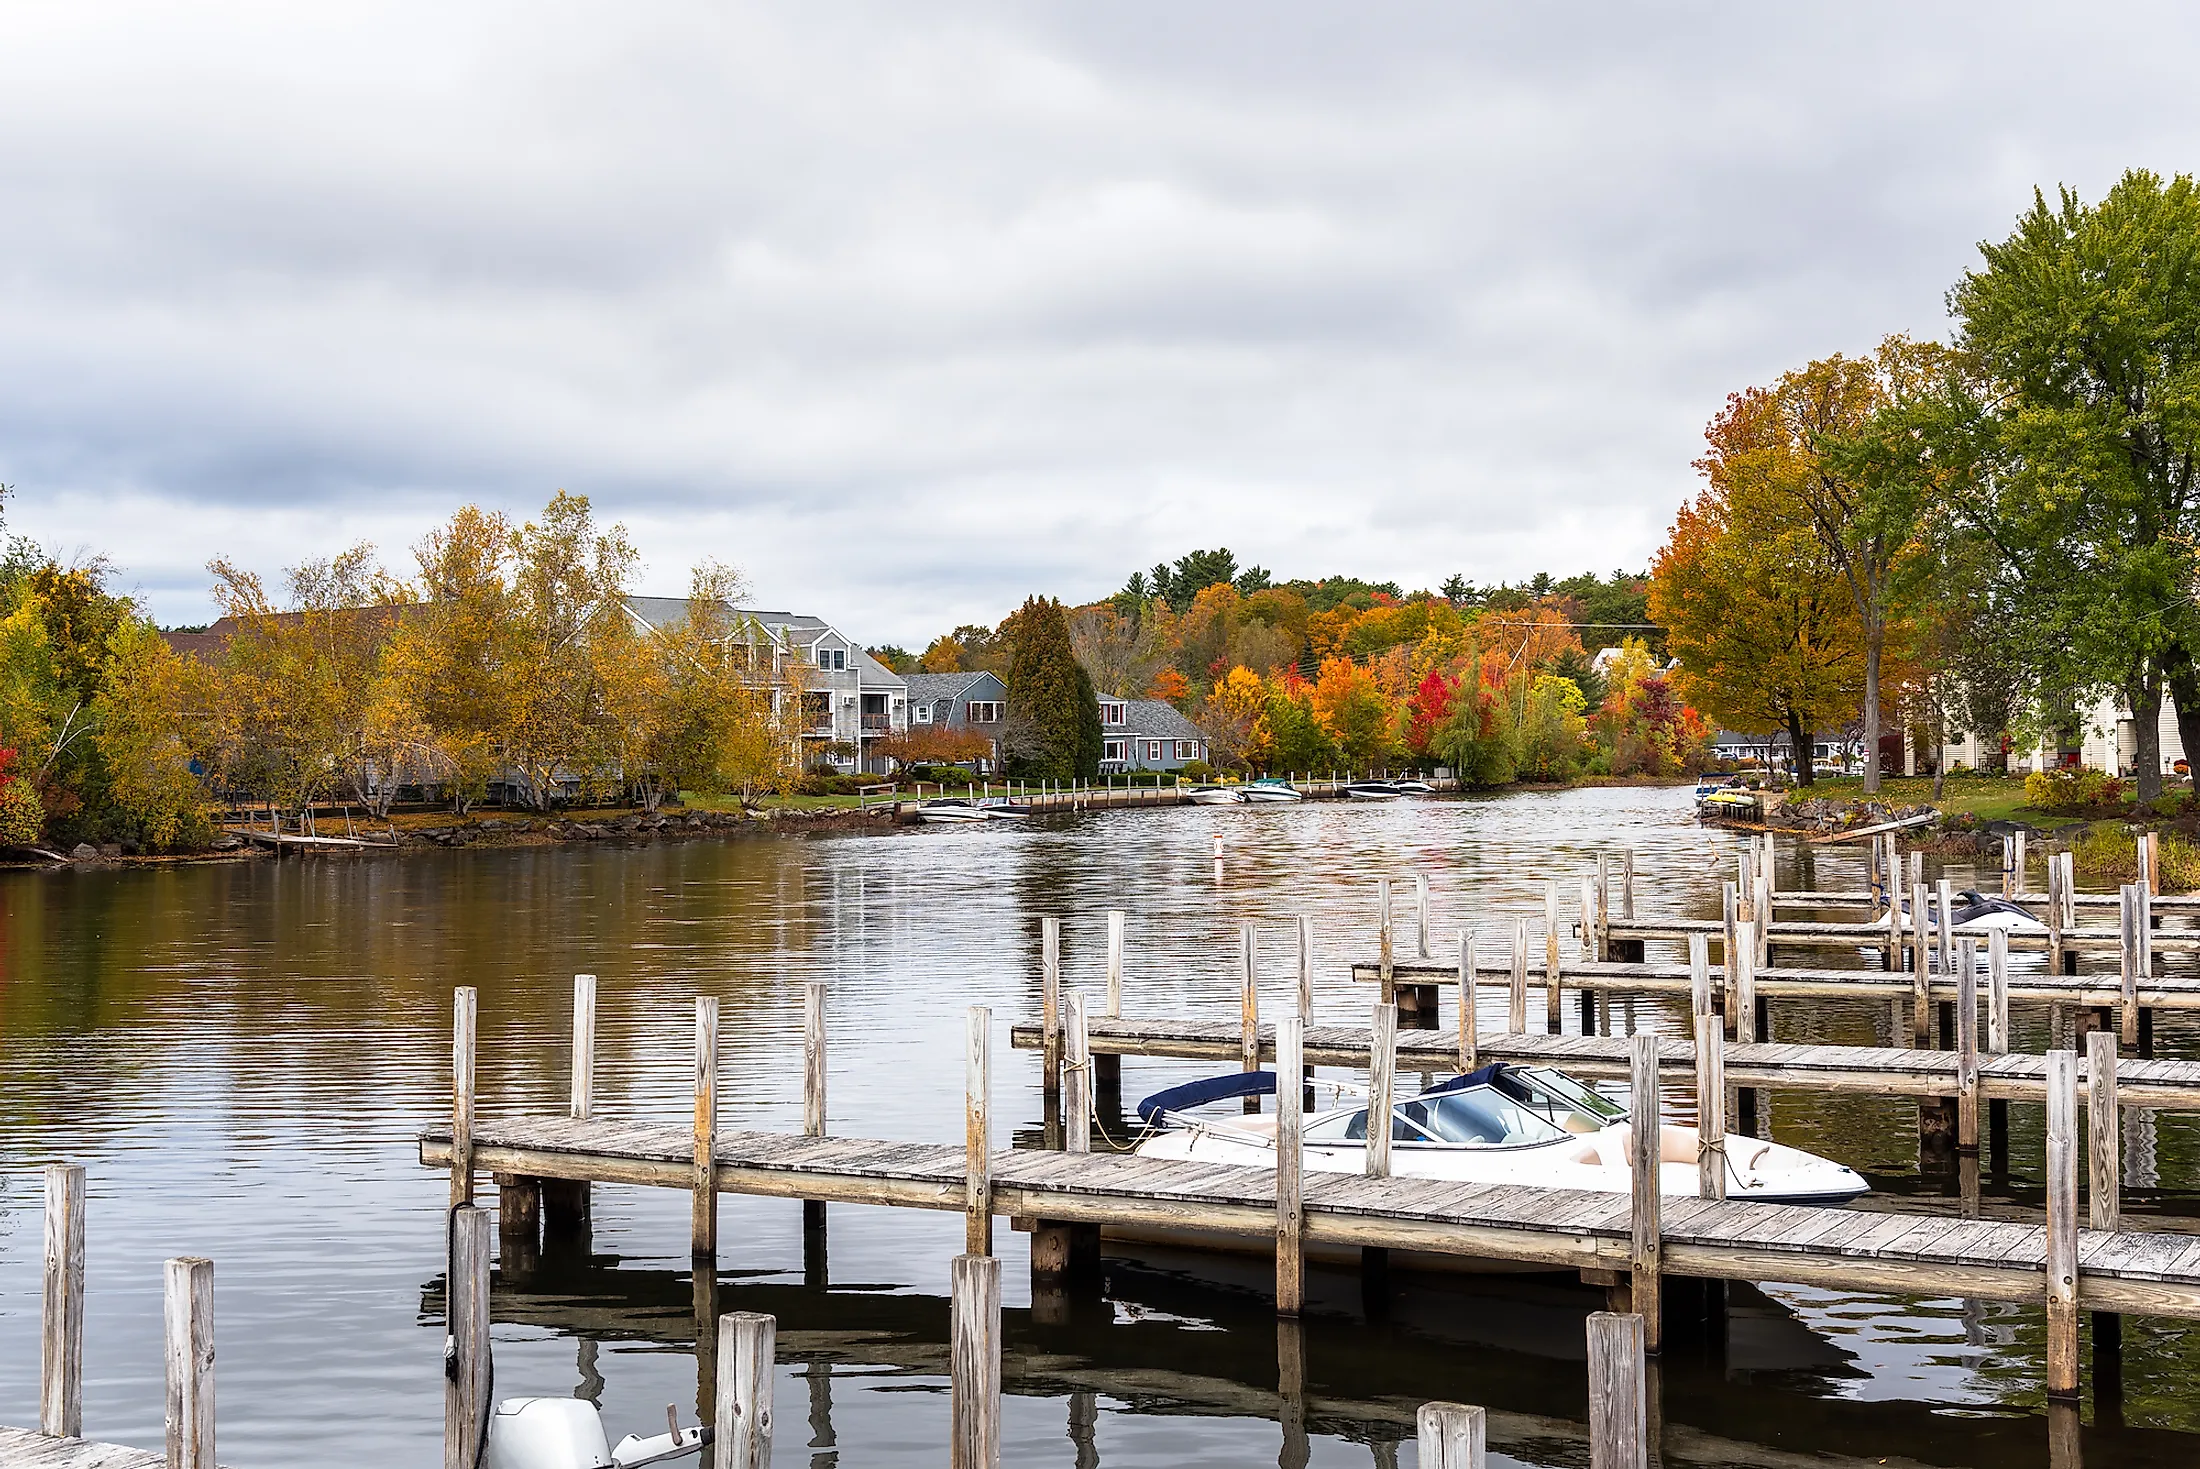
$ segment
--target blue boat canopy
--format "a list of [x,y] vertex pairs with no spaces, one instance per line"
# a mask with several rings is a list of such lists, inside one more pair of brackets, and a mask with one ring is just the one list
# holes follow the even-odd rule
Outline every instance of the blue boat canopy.
[[1156,1124],[1163,1112],[1183,1111],[1226,1099],[1272,1095],[1276,1090],[1277,1078],[1273,1071],[1241,1071],[1182,1084],[1150,1095],[1137,1104],[1137,1111],[1142,1120],[1151,1125]]
[[1507,1065],[1502,1062],[1494,1062],[1470,1073],[1462,1074],[1434,1085],[1421,1092],[1422,1096],[1440,1095],[1463,1090],[1478,1085],[1495,1082]]

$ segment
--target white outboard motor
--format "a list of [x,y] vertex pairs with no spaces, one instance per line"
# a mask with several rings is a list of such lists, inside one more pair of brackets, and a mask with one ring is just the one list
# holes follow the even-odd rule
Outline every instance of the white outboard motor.
[[673,1411],[668,1409],[669,1432],[645,1438],[631,1435],[610,1448],[597,1408],[586,1400],[567,1398],[517,1398],[501,1401],[492,1413],[482,1469],[633,1469],[698,1452],[710,1436],[704,1427],[679,1428]]

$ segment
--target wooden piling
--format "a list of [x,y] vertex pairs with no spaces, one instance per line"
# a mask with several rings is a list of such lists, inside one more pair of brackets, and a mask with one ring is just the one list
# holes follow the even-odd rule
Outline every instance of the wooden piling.
[[1659,1350],[1661,1243],[1660,1200],[1661,1124],[1658,1100],[1658,1039],[1651,1033],[1638,1033],[1631,1038],[1630,1132],[1632,1188],[1630,1259],[1632,1308],[1647,1321],[1647,1350]]
[[1528,952],[1530,921],[1524,918],[1517,918],[1514,925],[1511,957],[1512,969],[1510,981],[1508,1021],[1508,1034],[1525,1034],[1527,1000]]
[[2121,989],[2120,1026],[2123,1044],[2135,1049],[2138,1042],[2138,1014],[2137,987],[2141,966],[2139,948],[2138,889],[2137,885],[2127,884],[2119,889],[2119,954]]
[[1707,1016],[1716,1016],[1717,1009],[1713,1001],[1708,959],[1708,936],[1701,933],[1691,933],[1688,938],[1688,949],[1690,972],[1691,1024]]
[[1434,1402],[1421,1405],[1415,1417],[1419,1469],[1486,1469],[1487,1415],[1483,1408],[1452,1403]]
[[[1477,938],[1472,928],[1461,931],[1459,948],[1457,1042],[1458,1068],[1462,1075],[1478,1068],[1478,1023],[1476,1002],[1477,962]],[[1286,1073],[1279,1069],[1279,1084]]]
[[1304,1020],[1296,1016],[1283,1016],[1277,1022],[1276,1240],[1276,1303],[1279,1316],[1296,1317],[1304,1306],[1302,1165],[1303,1088],[1293,1083],[1303,1067]]
[[1558,879],[1546,879],[1545,921],[1546,1028],[1548,1034],[1561,1033],[1561,911]]
[[1300,913],[1296,920],[1298,938],[1297,961],[1297,978],[1298,1012],[1302,1019],[1311,1018],[1314,994],[1314,929],[1311,914]]
[[1106,1016],[1110,1019],[1120,1018],[1127,914],[1124,910],[1116,909],[1108,913],[1106,968]]
[[1957,990],[1956,1043],[1958,1055],[1958,1151],[1975,1155],[1979,1146],[1979,1082],[1978,1007],[1975,943],[1972,939],[1963,939],[1955,947]]
[[1954,919],[1953,889],[1951,880],[1944,877],[1937,882],[1934,943],[1939,963],[1939,972],[1945,977],[1953,974]]
[[2079,1397],[2079,1349],[2077,1297],[2078,1233],[2075,1116],[2077,1100],[2077,1058],[2073,1051],[2057,1050],[2048,1055],[2046,1152],[2047,1156],[2047,1218],[2046,1231],[2047,1395],[2072,1401]]
[[2107,1032],[2095,1031],[2087,1035],[2088,1193],[2088,1226],[2094,1230],[2114,1231],[2120,1228],[2120,1116],[2117,1103],[2117,1037]]
[[971,1006],[966,1017],[966,1253],[971,1257],[991,1254],[992,1221],[990,1165],[990,1061],[991,1015],[989,1007]]
[[713,1469],[769,1469],[772,1452],[776,1341],[776,1318],[767,1314],[734,1311],[717,1318],[717,1383],[712,1455]]
[[[597,975],[576,973],[573,982],[572,1040],[569,1067],[569,1110],[573,1119],[588,1120],[592,1111],[597,1019]],[[535,1191],[540,1201],[544,1242],[569,1250],[577,1246],[585,1252],[591,1217],[591,1185],[587,1180],[535,1179]]]
[[82,1364],[85,1263],[85,1170],[79,1165],[52,1164],[44,1168],[44,1252],[41,1337],[40,1433],[54,1437],[82,1437]]
[[804,1036],[804,1136],[823,1137],[827,1129],[827,1043],[824,1011],[826,981],[812,980],[805,983]]
[[1382,1178],[1390,1175],[1392,1100],[1395,1070],[1397,1018],[1395,1006],[1378,1004],[1373,1014],[1368,1113],[1365,1156],[1365,1172],[1367,1177]]
[[1930,927],[1928,922],[1929,904],[1927,890],[1922,883],[1912,883],[1911,888],[1911,946],[1912,1002],[1911,1031],[1913,1048],[1928,1049],[1931,1044],[1932,1011],[1930,993],[1931,960]]
[[2007,1054],[2010,1045],[2009,1010],[2009,980],[2007,930],[1995,927],[1990,933],[1988,944],[1989,967],[1987,1050],[1992,1054]]
[[1630,848],[1623,851],[1622,894],[1622,914],[1625,919],[1631,920],[1635,919],[1634,890],[1634,850]]
[[1739,892],[1736,883],[1729,882],[1722,884],[1722,967],[1731,973],[1739,943],[1738,927],[1741,917]]
[[1432,957],[1431,940],[1431,898],[1430,883],[1426,874],[1417,872],[1415,876],[1417,923],[1417,957],[1425,960]]
[[458,987],[454,993],[453,1058],[453,1139],[449,1203],[454,1207],[474,1201],[473,1141],[476,1074],[477,991],[471,987]]
[[485,1212],[466,1205],[452,1211],[449,1273],[446,1283],[446,1309],[451,1361],[446,1372],[445,1395],[444,1469],[475,1469],[486,1437],[491,1401],[489,1348],[490,1314],[490,1222]]
[[1598,1311],[1588,1317],[1590,1469],[1648,1469],[1646,1363],[1652,1314],[1639,1311],[1626,1315]]
[[1599,849],[1595,890],[1597,939],[1595,951],[1599,957],[1609,957],[1609,928],[1611,913],[1610,870],[1609,852]]
[[570,1114],[576,1119],[586,1119],[591,1115],[592,1105],[598,977],[592,974],[576,974],[574,978],[572,1043],[570,1065]]
[[[1260,1070],[1260,1022],[1255,929],[1253,923],[1240,924],[1238,964],[1241,1004],[1240,1048],[1241,1071],[1250,1072]],[[1257,1110],[1258,1098],[1247,1098],[1248,1102]]]
[[2048,928],[2049,967],[2050,973],[2059,974],[2063,972],[2064,895],[2063,891],[2064,871],[2059,854],[2050,852],[2046,871],[2047,887],[2047,899],[2044,917]]
[[1698,1131],[1699,1198],[1724,1199],[1727,1193],[1725,1138],[1726,1134],[1726,1095],[1723,1028],[1716,1014],[1701,1011],[1694,1018]]
[[1056,1098],[1059,1094],[1062,1046],[1060,1004],[1059,917],[1049,915],[1042,917],[1042,1023],[1044,1031],[1042,1092],[1045,1097]]
[[1077,991],[1068,997],[1064,1094],[1065,1150],[1074,1153],[1090,1152],[1094,1108],[1090,1049],[1084,995]]
[[2000,858],[2002,893],[2004,897],[2014,897],[2018,891],[2014,859],[2014,839],[2012,834],[2003,834],[2000,839]]
[[2159,893],[2159,857],[2158,834],[2151,829],[2140,834],[2135,844],[2139,870],[2138,885],[2149,894]]
[[999,1259],[984,1255],[968,1254],[956,1257],[951,1264],[951,1469],[1000,1469],[1001,1337],[1001,1276]]
[[1600,943],[1601,932],[1597,917],[1596,881],[1585,874],[1580,881],[1580,922],[1581,945],[1583,954],[1592,961],[1600,962],[1605,958]]
[[1394,1004],[1396,1000],[1394,973],[1395,960],[1393,915],[1389,878],[1378,878],[1379,934],[1379,978],[1381,998],[1385,1004]]
[[717,1234],[717,1201],[715,1178],[719,1002],[715,996],[698,996],[696,1002],[694,1079],[693,1170],[691,1213],[691,1257],[704,1261],[714,1257]]
[[1737,1040],[1745,1044],[1756,1041],[1755,942],[1755,921],[1743,920],[1737,924],[1738,949],[1729,968],[1728,1020]]
[[[215,1352],[213,1334],[213,1262],[202,1257],[177,1257],[164,1263],[164,1293],[166,1408],[166,1462],[169,1469],[215,1469]],[[486,1291],[486,1265],[482,1277]]]

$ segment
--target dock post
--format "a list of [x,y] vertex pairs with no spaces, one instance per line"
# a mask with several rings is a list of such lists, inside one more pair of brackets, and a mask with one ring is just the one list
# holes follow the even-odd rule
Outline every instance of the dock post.
[[453,1099],[450,1204],[454,1207],[474,1202],[473,1138],[475,1098],[475,1070],[478,993],[473,987],[458,987],[454,992],[453,1057]]
[[1393,1008],[1378,1005],[1373,1014],[1365,1169],[1366,1176],[1376,1178],[1389,1177],[1392,1134],[1390,1123],[1394,1082],[1396,1050],[1396,1016]]
[[2138,872],[2136,885],[2150,893],[2157,891],[2158,837],[2154,831],[2146,831],[2135,834],[2135,854]]
[[1418,1462],[1422,1469],[1485,1469],[1487,1428],[1484,1408],[1444,1402],[1433,1402],[1421,1405],[1416,1414]]
[[1739,1043],[1756,1042],[1756,1004],[1754,942],[1756,923],[1752,920],[1743,920],[1737,924],[1738,950],[1728,971],[1730,991],[1727,997],[1729,1027]]
[[[203,1258],[178,1256],[164,1263],[164,1294],[166,1405],[166,1462],[169,1469],[216,1469],[215,1405],[215,1351],[213,1337],[213,1261]],[[487,1270],[485,1255],[481,1266],[482,1294],[486,1298]],[[481,1217],[480,1237],[486,1249],[486,1216]]]
[[1508,1034],[1517,1035],[1525,1033],[1527,1001],[1528,949],[1531,922],[1525,918],[1516,918],[1514,926],[1512,948],[1508,1019]]
[[2000,860],[2002,891],[2003,897],[2014,897],[2017,891],[2014,862],[2014,840],[2012,834],[2003,834],[2000,838]]
[[1635,918],[1634,891],[1634,853],[1631,847],[1623,852],[1622,897],[1622,912],[1624,918],[1631,921]]
[[1938,881],[1936,889],[1937,906],[1935,914],[1935,946],[1939,962],[1939,971],[1944,978],[1953,975],[1954,934],[1954,910],[1952,881],[1944,877]]
[[2077,1096],[2077,1056],[2072,1050],[2049,1052],[2047,1078],[2047,1184],[2048,1200],[2046,1234],[2047,1394],[2051,1398],[2075,1400],[2080,1396],[2077,1288],[2078,1256],[2077,1173],[2075,1135]]
[[2063,955],[2063,870],[2059,853],[2049,852],[2046,865],[2046,910],[2044,916],[2048,928],[2049,964],[2050,974],[2064,974]]
[[717,1383],[712,1462],[719,1469],[768,1469],[772,1454],[776,1340],[776,1318],[767,1314],[734,1311],[717,1318]]
[[1931,1001],[1931,935],[1928,920],[1929,908],[1927,890],[1921,882],[1911,885],[1912,1045],[1914,1049],[1930,1049],[1931,1043],[1932,1006]]
[[1958,1059],[1958,1116],[1957,1145],[1959,1153],[1975,1155],[1979,1147],[1979,1086],[1978,1007],[1975,941],[1967,938],[1958,942],[1955,951],[1957,990],[1956,1036]]
[[[1254,1072],[1260,1069],[1260,1026],[1255,927],[1249,922],[1240,925],[1238,964],[1241,1005],[1241,1019],[1239,1043],[1241,1072]],[[1259,1112],[1258,1097],[1246,1097],[1243,1110],[1249,1114]]]
[[[825,1006],[827,983],[819,979],[804,983],[804,1136],[825,1137],[828,1119],[828,1057]],[[827,1211],[823,1201],[804,1199],[802,1208],[805,1281],[823,1285],[826,1245]]]
[[2014,891],[2009,895],[2013,897],[2022,896],[2027,878],[2027,833],[2020,827],[2012,836],[2013,850],[2012,865]]
[[[1471,928],[1460,931],[1459,943],[1457,1041],[1458,1069],[1463,1076],[1478,1068],[1478,1022],[1476,1001],[1477,969],[1477,936]],[[1279,1068],[1279,1081],[1286,1073]]]
[[491,1392],[489,1356],[490,1303],[489,1219],[484,1212],[470,1205],[454,1209],[451,1220],[450,1274],[446,1281],[446,1309],[449,1338],[445,1393],[444,1469],[475,1469],[487,1433]]
[[1660,1177],[1662,1130],[1658,1100],[1659,1072],[1658,1037],[1640,1032],[1630,1038],[1630,1133],[1633,1194],[1630,1223],[1631,1307],[1643,1318],[1647,1351],[1659,1350],[1661,1244]]
[[1042,1064],[1042,1090],[1045,1097],[1052,1099],[1059,1096],[1062,1045],[1060,1008],[1059,917],[1048,915],[1042,918],[1042,1017],[1043,1039]]
[[1431,902],[1430,881],[1425,873],[1418,871],[1415,875],[1417,923],[1417,957],[1426,960],[1432,957],[1430,932],[1431,918],[1430,908]]
[[491,1176],[497,1187],[497,1215],[500,1261],[508,1276],[516,1281],[531,1276],[540,1265],[543,1179],[528,1175],[496,1173]]
[[[1106,973],[1106,1003],[1105,1018],[1112,1020],[1121,1018],[1123,968],[1127,915],[1125,910],[1117,909],[1108,913]],[[1119,1055],[1110,1054],[1095,1058],[1094,1077],[1097,1096],[1107,1099],[1112,1109],[1120,1110],[1121,1059]]]
[[2121,996],[2119,1017],[2122,1043],[2135,1050],[2138,1042],[2138,1015],[2137,986],[2141,965],[2138,907],[2138,885],[2126,884],[2119,889],[2119,948]]
[[[1297,963],[1297,1014],[1303,1026],[1311,1023],[1314,994],[1314,929],[1311,914],[1301,913],[1295,918],[1298,940]],[[1310,1065],[1301,1069],[1304,1083],[1303,1105],[1311,1107],[1314,1070]],[[1279,1085],[1282,1074],[1279,1070]]]
[[1085,1009],[1085,996],[1080,992],[1073,992],[1068,999],[1064,1096],[1065,1152],[1086,1153],[1090,1151],[1094,1109],[1091,1076],[1091,1056]]
[[715,1134],[718,1058],[719,1001],[713,996],[699,996],[696,1000],[694,1078],[693,1153],[691,1217],[691,1257],[699,1261],[715,1257],[717,1214],[715,1179]]
[[76,1165],[52,1164],[44,1169],[44,1265],[42,1294],[40,1432],[51,1437],[78,1438],[82,1437],[82,1364],[85,1263],[85,1169]]
[[[2059,854],[2062,873],[2061,890],[2062,905],[2061,920],[2062,931],[2066,933],[2077,928],[2075,860],[2074,852],[2067,850]],[[2074,949],[2066,949],[2063,955],[2062,972],[2070,976],[2077,973],[2078,954]]]
[[[1995,927],[1989,934],[1988,947],[1989,957],[1987,1051],[1996,1056],[2007,1054],[2009,1049],[2009,983],[2007,930]],[[1987,1103],[1988,1160],[1990,1168],[1998,1178],[2006,1175],[2008,1142],[2008,1101],[1996,1098]]]
[[1597,939],[1595,951],[1599,959],[1610,959],[1609,929],[1611,916],[1610,871],[1610,858],[1608,850],[1599,849],[1595,891]]
[[1690,969],[1690,998],[1692,1023],[1707,1015],[1716,1015],[1717,1007],[1714,1002],[1711,987],[1708,958],[1708,936],[1700,933],[1691,933],[1687,941]]
[[1303,1063],[1304,1022],[1297,1016],[1283,1016],[1277,1023],[1278,1123],[1276,1137],[1276,1304],[1279,1317],[1296,1317],[1303,1308],[1304,1289],[1301,1128],[1303,1121],[1302,1090],[1285,1079],[1296,1076]]
[[1561,917],[1558,879],[1552,878],[1546,882],[1546,935],[1545,948],[1546,1028],[1548,1034],[1557,1035],[1562,1031],[1561,1014]]
[[966,1255],[989,1256],[992,1248],[992,1204],[990,1174],[990,1066],[991,1012],[987,1006],[971,1006],[967,1015],[966,1044]]
[[986,1255],[968,1254],[954,1258],[951,1267],[951,1469],[1000,1469],[1001,1316],[1001,1276],[999,1259]]
[[2120,1117],[2117,1101],[2117,1038],[2108,1032],[2096,1031],[2086,1035],[2089,1188],[2087,1224],[2093,1230],[2114,1231],[2120,1229]]
[[[586,1255],[590,1246],[591,1185],[585,1180],[538,1179],[537,1186],[541,1201],[544,1249]],[[598,977],[592,974],[574,975],[572,1043],[569,1080],[570,1114],[576,1120],[588,1120],[592,1109]]]
[[1699,1198],[1723,1200],[1727,1195],[1725,1136],[1726,1097],[1723,1030],[1716,1015],[1701,1012],[1695,1016],[1694,1030],[1699,1147]]
[[1587,1320],[1589,1371],[1589,1425],[1591,1469],[1648,1469],[1646,1378],[1649,1322],[1654,1319],[1641,1311],[1624,1315],[1607,1312],[1592,1313]]
[[[1580,884],[1580,927],[1582,952],[1588,960],[1601,960],[1600,934],[1596,919],[1595,880],[1584,874]],[[1578,992],[1581,1032],[1585,1037],[1598,1034],[1598,995],[1594,987],[1585,984]]]
[[1737,929],[1740,921],[1740,900],[1736,883],[1729,882],[1722,884],[1722,967],[1730,983],[1739,941]]

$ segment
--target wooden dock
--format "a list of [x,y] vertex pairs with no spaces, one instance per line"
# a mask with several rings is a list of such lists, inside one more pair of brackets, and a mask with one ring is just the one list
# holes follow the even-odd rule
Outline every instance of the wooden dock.
[[[1851,922],[1775,920],[1761,936],[1768,945],[1811,948],[1884,949],[1890,937],[1890,924],[1884,920]],[[1691,919],[1667,916],[1658,918],[1611,917],[1602,927],[1608,941],[1686,940],[1693,935],[1724,939],[1725,924],[1719,919]],[[2046,952],[2058,942],[2064,952],[2119,953],[2124,942],[2119,930],[2072,928],[2059,933],[2013,932],[2007,936],[2010,949],[2021,952]],[[2171,929],[2154,931],[2147,942],[2157,951],[2200,951],[2200,929]],[[1983,925],[1957,924],[1950,930],[1954,939],[1970,938],[1983,945],[1995,930]],[[1913,932],[1905,925],[1904,939]]]
[[[1730,1043],[1725,1046],[1724,1077],[1730,1085],[1747,1088],[1929,1098],[1958,1096],[1962,1058],[1955,1052],[1893,1047]],[[1093,1019],[1086,1022],[1092,1054],[1241,1063],[1245,1054],[1241,1024],[1231,1021]],[[1477,1038],[1474,1057],[1482,1064],[1551,1065],[1583,1078],[1624,1079],[1630,1074],[1630,1037],[1516,1034],[1484,1031]],[[2200,1061],[2121,1059],[2115,1065],[2116,1100],[2120,1106],[2200,1112]],[[2036,1053],[1979,1056],[1978,1089],[1983,1100],[2043,1103],[2047,1094],[2048,1058]],[[1304,1064],[1364,1068],[1371,1064],[1375,1033],[1367,1026],[1309,1025],[1304,1032]],[[1458,1068],[1458,1040],[1445,1030],[1401,1030],[1396,1037],[1396,1065],[1404,1071],[1444,1071]],[[1697,1050],[1691,1040],[1659,1038],[1660,1070],[1694,1078]],[[1043,1050],[1045,1033],[1040,1025],[1017,1025],[1010,1034],[1016,1049]],[[1259,1057],[1271,1063],[1276,1057],[1276,1027],[1260,1027]]]
[[[1676,1276],[1777,1282],[1876,1292],[1949,1294],[1987,1300],[2036,1303],[2045,1289],[2047,1230],[2037,1225],[1914,1214],[1673,1198],[1662,1200],[1661,1269]],[[1387,1248],[1597,1272],[1630,1270],[1632,1199],[1622,1194],[1312,1172],[1303,1177],[1303,1238],[1310,1244]],[[1274,1170],[1108,1154],[1007,1150],[990,1155],[991,1215],[1089,1225],[1192,1227],[1255,1240],[1275,1237],[1278,1205]],[[716,1137],[710,1183],[716,1193],[959,1211],[967,1204],[965,1149],[950,1145],[734,1132]],[[690,1189],[695,1183],[694,1134],[687,1128],[552,1117],[476,1122],[471,1140],[475,1167],[504,1175]],[[2076,1300],[2080,1309],[2200,1319],[2200,1235],[2080,1230]],[[452,1167],[452,1128],[425,1129],[418,1143],[423,1166]]]
[[0,1426],[0,1469],[165,1469],[169,1462],[165,1454],[77,1438],[51,1437],[33,1430]]

